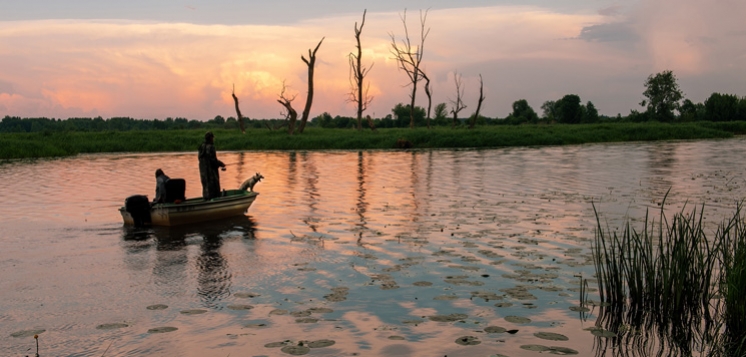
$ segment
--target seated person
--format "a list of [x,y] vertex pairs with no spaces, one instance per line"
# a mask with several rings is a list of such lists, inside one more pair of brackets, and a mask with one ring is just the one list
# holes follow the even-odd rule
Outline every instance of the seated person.
[[160,203],[164,203],[166,200],[166,184],[170,178],[166,175],[164,173],[161,169],[157,169],[155,173],[156,179],[156,192],[155,197],[152,204]]

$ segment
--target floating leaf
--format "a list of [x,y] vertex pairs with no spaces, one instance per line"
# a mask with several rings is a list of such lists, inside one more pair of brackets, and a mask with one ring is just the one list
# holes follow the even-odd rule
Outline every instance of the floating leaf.
[[388,339],[393,340],[404,340],[406,339],[402,336],[394,335],[390,336],[389,335]]
[[110,323],[106,324],[103,324],[96,326],[96,329],[105,330],[116,329],[121,328],[128,327],[128,325],[123,323]]
[[244,327],[247,328],[260,328],[268,326],[264,323],[254,323],[252,324],[245,324]]
[[257,297],[262,295],[254,293],[246,292],[239,292],[234,294],[234,296],[238,298],[252,298]]
[[493,306],[500,307],[511,307],[513,304],[509,302],[503,302],[501,303],[497,303]]
[[290,312],[288,310],[280,309],[276,309],[269,312],[270,315],[286,315]]
[[276,348],[285,346],[289,344],[290,342],[289,340],[285,340],[287,341],[276,342],[265,344],[264,347],[271,348]]
[[146,307],[146,309],[151,310],[163,310],[168,308],[168,306],[163,304],[157,304],[155,305],[151,305]]
[[568,348],[565,347],[551,346],[548,351],[550,354],[561,355],[575,355],[579,354],[579,352],[575,350]]
[[306,346],[285,346],[280,350],[283,352],[292,355],[304,355],[310,352],[310,348]]
[[453,313],[454,314],[444,315],[437,315],[429,316],[429,319],[433,321],[442,322],[452,322],[465,319],[469,316],[465,314],[461,314]]
[[489,326],[484,329],[484,331],[487,333],[503,333],[507,331],[506,329],[498,326]]
[[590,310],[589,308],[580,306],[573,306],[569,308],[569,310],[577,312],[589,312]]
[[332,340],[327,339],[324,339],[320,340],[312,341],[308,343],[308,347],[313,348],[319,348],[328,347],[334,345],[336,342]]
[[227,308],[231,310],[249,310],[254,308],[253,306],[249,305],[239,304],[235,304],[237,305],[228,305]]
[[414,282],[413,285],[416,286],[421,287],[425,287],[433,285],[431,282],[425,281],[417,281],[419,282]]
[[447,301],[454,300],[458,299],[458,297],[454,295],[441,295],[434,297],[434,300]]
[[310,308],[306,311],[308,311],[311,313],[330,313],[334,312],[334,310],[327,308],[321,307],[318,307],[314,308]]
[[159,333],[165,333],[172,332],[178,330],[178,328],[174,327],[158,327],[156,328],[152,328],[147,331],[147,332],[152,334]]
[[602,329],[594,329],[590,332],[595,336],[607,338],[612,338],[617,337],[617,334],[611,331],[606,330]]
[[565,341],[569,340],[569,338],[561,334],[554,333],[548,332],[538,332],[533,334],[535,336],[542,339],[557,341]]
[[550,350],[550,348],[546,346],[533,344],[528,344],[530,345],[521,345],[520,348],[526,350],[540,352],[542,352]]
[[529,323],[532,321],[528,318],[516,316],[508,316],[504,318],[506,321],[514,323]]
[[26,330],[15,332],[10,335],[12,337],[19,338],[32,337],[35,335],[41,334],[47,330],[41,329],[37,329],[35,330]]
[[318,319],[307,317],[306,318],[296,319],[296,323],[314,323],[318,322]]
[[180,311],[181,314],[188,315],[195,315],[202,314],[207,312],[207,310],[197,309],[193,309],[189,310],[184,310]]
[[477,345],[481,343],[481,342],[477,337],[473,336],[464,336],[464,337],[457,338],[455,342],[460,345]]

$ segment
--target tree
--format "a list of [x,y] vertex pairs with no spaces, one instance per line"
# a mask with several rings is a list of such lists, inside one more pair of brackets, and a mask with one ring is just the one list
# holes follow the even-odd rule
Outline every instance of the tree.
[[454,80],[456,88],[456,93],[457,95],[455,100],[451,100],[452,107],[451,112],[453,115],[453,119],[452,128],[455,128],[458,124],[458,113],[462,110],[466,108],[466,106],[463,102],[463,95],[462,80],[462,76],[456,72],[454,72]]
[[746,116],[746,113],[739,113],[739,98],[734,95],[716,93],[712,93],[710,97],[704,101],[705,115],[705,120],[712,121],[727,121],[744,120],[743,116]]
[[[285,96],[286,86],[284,80],[283,83],[282,90],[277,101],[284,107],[286,112],[284,113],[285,117],[285,122],[288,126],[288,134],[293,135],[295,127],[295,123],[297,119],[297,111],[292,107],[291,102],[297,97],[295,95],[289,98]],[[284,125],[274,128],[278,129]],[[268,128],[272,129],[268,124]]]
[[667,70],[648,77],[644,84],[647,89],[642,93],[647,99],[642,101],[640,105],[647,108],[648,116],[653,119],[664,122],[668,122],[673,121],[675,116],[674,111],[679,109],[679,101],[682,99],[683,95],[677,83],[677,79],[671,70]]
[[360,37],[365,23],[365,18],[367,10],[364,10],[362,20],[359,27],[356,21],[354,28],[356,42],[357,54],[351,53],[349,55],[351,89],[349,101],[357,104],[357,129],[361,131],[363,113],[374,98],[369,95],[369,88],[370,84],[364,86],[364,80],[373,65],[367,68],[362,66],[362,50]]
[[413,111],[416,123],[424,123],[426,113],[424,108],[418,106],[414,108],[414,111],[410,108],[409,104],[405,105],[402,103],[398,103],[392,110],[394,118],[394,125],[397,127],[406,127],[410,117],[410,116]]
[[422,76],[425,81],[425,85],[424,88],[427,98],[428,98],[427,115],[426,125],[429,130],[431,128],[430,124],[432,99],[432,95],[431,82],[429,78],[425,73],[425,72],[420,69],[421,76]]
[[514,102],[512,105],[513,112],[509,115],[508,121],[515,124],[522,123],[536,123],[538,120],[538,116],[531,106],[528,103],[526,99],[521,99]]
[[445,103],[440,103],[435,106],[434,113],[434,118],[436,125],[444,125],[446,122],[448,113],[447,108],[447,104]]
[[597,109],[596,109],[594,104],[590,101],[588,101],[585,107],[585,109],[582,121],[584,123],[595,123],[599,121],[599,117]]
[[232,95],[233,101],[234,99],[234,104],[237,115],[237,120],[238,120],[241,132],[245,134],[245,130],[243,122],[243,117],[239,108],[239,102],[237,97],[235,94],[235,86],[234,84]]
[[480,75],[480,85],[479,96],[478,105],[475,113],[471,119],[469,127],[469,129],[473,129],[476,122],[479,117],[482,104],[485,98],[483,94],[483,82],[481,74]]
[[556,106],[556,113],[558,122],[563,123],[572,124],[576,124],[581,122],[583,111],[581,107],[580,100],[580,96],[573,94],[569,94],[564,96],[561,100],[557,101]]
[[405,36],[399,44],[395,36],[391,33],[391,52],[398,64],[400,70],[403,70],[407,75],[412,86],[412,91],[410,94],[410,128],[414,128],[415,124],[415,111],[414,113],[417,86],[421,78],[421,70],[420,68],[424,52],[424,43],[429,32],[429,27],[427,30],[425,26],[428,11],[420,12],[420,21],[421,25],[420,38],[420,44],[417,46],[413,46],[410,40],[406,19],[406,9],[400,17],[404,27]]
[[541,108],[543,112],[543,118],[548,121],[551,122],[557,120],[557,106],[555,101],[547,101],[542,104]]
[[306,64],[308,68],[308,87],[307,98],[304,109],[303,111],[299,128],[299,133],[303,133],[306,123],[307,122],[312,104],[314,91],[313,84],[313,80],[314,70],[316,58],[316,53],[324,39],[323,37],[312,52],[309,48],[308,52],[309,58],[307,59],[303,56],[300,57]]

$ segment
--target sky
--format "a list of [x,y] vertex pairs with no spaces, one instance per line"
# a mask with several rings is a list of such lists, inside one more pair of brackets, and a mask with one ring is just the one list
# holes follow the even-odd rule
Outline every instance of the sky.
[[[366,113],[375,118],[386,116],[397,103],[408,103],[410,91],[406,74],[398,69],[390,51],[392,36],[398,41],[404,38],[403,14],[413,43],[420,43],[420,15],[426,12],[425,28],[430,30],[424,42],[422,66],[432,81],[434,104],[456,100],[455,75],[463,78],[465,117],[477,108],[480,74],[483,79],[485,99],[481,115],[503,118],[511,112],[512,102],[525,98],[540,116],[542,103],[576,93],[584,103],[592,101],[601,114],[613,116],[640,109],[646,77],[665,70],[673,70],[685,98],[701,103],[714,92],[746,96],[746,1],[740,0],[449,0],[380,0],[370,3],[355,1],[276,0],[272,1],[207,0],[1,0],[0,5],[0,116],[67,118],[72,117],[128,117],[148,119],[174,117],[204,120],[235,115],[231,93],[235,88],[243,116],[255,119],[282,117],[283,108],[277,101],[284,85],[295,109],[301,112],[306,100],[308,67],[301,59],[324,38],[317,54],[312,117],[328,111],[331,115],[356,116],[356,106],[349,102],[350,84],[348,57],[355,48],[354,27],[368,10],[361,38],[364,66],[372,68],[367,78],[373,99]],[[416,105],[426,107],[427,99],[419,87]]]

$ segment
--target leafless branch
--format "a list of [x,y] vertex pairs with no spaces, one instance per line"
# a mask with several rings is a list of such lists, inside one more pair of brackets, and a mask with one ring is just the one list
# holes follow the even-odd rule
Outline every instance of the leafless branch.
[[462,76],[456,72],[454,72],[454,80],[456,87],[456,93],[457,95],[455,100],[450,100],[452,107],[451,112],[453,115],[453,119],[452,128],[458,125],[458,113],[462,110],[466,108],[466,106],[463,102],[463,93],[464,89],[462,87]]

